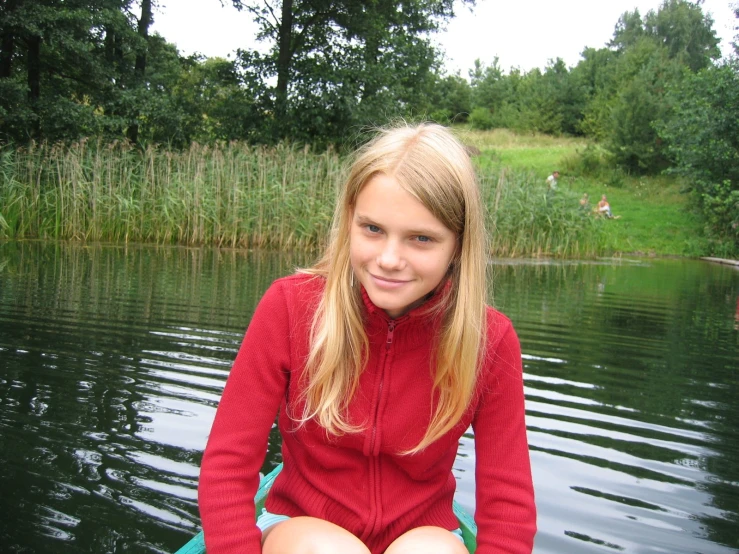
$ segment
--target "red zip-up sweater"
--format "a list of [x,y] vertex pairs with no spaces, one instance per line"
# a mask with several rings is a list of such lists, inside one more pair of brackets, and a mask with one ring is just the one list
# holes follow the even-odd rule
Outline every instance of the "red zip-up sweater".
[[288,414],[302,414],[302,406],[296,404],[307,355],[312,317],[325,282],[324,278],[299,274],[277,280],[267,291],[255,311],[225,387],[203,458],[199,486],[199,503],[208,554],[260,554],[261,533],[255,525],[254,497],[267,448],[268,436],[278,410],[284,466],[266,500],[269,512],[293,516],[309,515],[331,521],[356,535],[375,554],[381,554],[394,539],[414,527],[433,525],[452,530],[459,526],[451,507],[456,484],[452,468],[460,438],[471,424],[475,435],[477,554],[529,554],[533,546],[536,516],[525,424],[521,355],[518,339],[508,318],[489,307],[487,311],[488,335],[485,360],[474,399],[461,421],[448,433],[415,456],[398,454],[418,444],[428,425],[431,412],[431,347],[440,322],[427,309],[434,299],[393,321],[364,294],[366,332],[369,339],[369,360],[349,408],[350,422],[364,426],[361,432],[329,437],[314,421],[298,428]]

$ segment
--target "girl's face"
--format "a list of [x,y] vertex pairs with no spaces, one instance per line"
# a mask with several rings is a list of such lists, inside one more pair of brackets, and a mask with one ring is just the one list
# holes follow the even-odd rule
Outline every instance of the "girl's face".
[[435,289],[444,278],[457,249],[457,235],[445,226],[420,202],[400,187],[394,178],[379,173],[366,183],[357,197],[350,224],[350,258],[353,270],[374,304],[385,311],[392,318],[397,318],[424,302],[427,294]]

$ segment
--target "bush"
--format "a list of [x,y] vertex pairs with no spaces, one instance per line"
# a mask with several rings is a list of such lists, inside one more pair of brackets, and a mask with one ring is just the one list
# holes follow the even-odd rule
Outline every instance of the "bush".
[[469,119],[472,129],[483,130],[491,130],[494,126],[493,114],[486,108],[479,107],[472,110]]
[[700,202],[706,224],[707,235],[712,238],[712,250],[715,255],[730,257],[736,254],[739,241],[739,190],[734,188],[729,180],[725,180],[720,184],[716,184],[711,187],[706,187],[707,191],[703,194]]
[[436,110],[429,114],[429,119],[441,125],[449,125],[451,121],[452,115],[451,111],[447,109],[440,109]]
[[623,188],[625,182],[626,174],[621,167],[614,167],[605,178],[605,183],[608,187],[617,188]]
[[672,171],[684,177],[688,188],[693,194],[694,204],[704,218],[707,235],[712,241],[714,254],[724,256],[739,254],[739,58],[717,66],[712,66],[686,78],[669,89],[667,97],[671,110],[657,128],[662,139],[667,143],[669,154],[674,164]]
[[562,163],[562,167],[570,174],[576,176],[602,178],[613,173],[615,165],[611,157],[607,151],[598,145],[589,144],[582,150],[578,150],[576,154],[565,157]]

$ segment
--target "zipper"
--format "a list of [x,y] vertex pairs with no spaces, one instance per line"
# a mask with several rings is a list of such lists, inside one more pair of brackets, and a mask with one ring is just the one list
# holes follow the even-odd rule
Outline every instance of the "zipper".
[[386,350],[389,350],[392,344],[395,326],[395,322],[391,321],[388,325],[388,332],[386,342]]
[[[381,477],[380,473],[379,460],[375,455],[376,434],[377,430],[379,411],[374,414],[374,420],[372,424],[370,447],[370,458],[369,462],[370,470],[373,476],[371,480],[373,489],[373,499],[370,520],[365,528],[366,537],[360,538],[367,538],[377,532],[377,528],[380,520],[380,503],[379,492],[380,488],[378,484]],[[393,320],[388,323],[388,328],[385,345],[388,352],[391,348],[393,341],[396,322]],[[381,402],[384,386],[384,377],[385,365],[387,362],[387,357],[383,362],[382,373],[378,387],[378,402]]]
[[[388,324],[388,331],[385,344],[386,348],[386,351],[389,351],[393,341],[394,331],[396,325],[395,321],[390,321]],[[370,454],[372,455],[374,448],[377,425],[377,413],[375,413],[374,420],[372,426],[370,449]],[[382,394],[384,386],[384,365],[387,361],[383,361],[382,373],[378,387],[378,402],[381,401]]]

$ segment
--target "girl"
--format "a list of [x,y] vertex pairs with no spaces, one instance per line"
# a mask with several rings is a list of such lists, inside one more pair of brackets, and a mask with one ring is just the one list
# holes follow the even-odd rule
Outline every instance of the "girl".
[[598,212],[602,215],[604,215],[608,218],[613,218],[609,203],[605,194],[603,194],[600,201],[598,202],[597,207]]
[[[471,425],[475,435],[477,554],[531,553],[535,528],[535,508],[524,417],[521,352],[518,339],[508,318],[485,305],[487,252],[482,205],[473,168],[463,145],[441,126],[426,124],[384,130],[357,153],[337,205],[329,245],[316,266],[273,283],[258,305],[228,379],[203,458],[199,489],[199,502],[208,554],[408,554],[465,554],[452,506],[455,484],[452,468],[460,438]],[[278,412],[284,467],[271,488],[263,514],[256,514],[253,501],[271,427]]]

